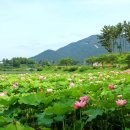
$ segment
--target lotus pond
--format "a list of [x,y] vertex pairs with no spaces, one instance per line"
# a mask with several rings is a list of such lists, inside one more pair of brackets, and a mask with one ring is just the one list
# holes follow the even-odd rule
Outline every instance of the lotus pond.
[[122,71],[107,71],[103,71],[88,73],[87,72],[81,73],[55,73],[50,73],[18,74],[1,74],[0,77],[0,130],[130,130],[130,70]]

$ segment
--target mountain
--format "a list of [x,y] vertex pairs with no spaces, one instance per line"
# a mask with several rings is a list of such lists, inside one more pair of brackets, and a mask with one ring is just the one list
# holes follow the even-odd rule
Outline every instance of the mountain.
[[[44,60],[53,61],[57,61],[63,58],[71,58],[78,61],[82,61],[87,58],[92,56],[96,56],[107,53],[107,52],[104,48],[98,41],[97,35],[93,35],[91,36],[86,38],[78,41],[76,42],[71,43],[55,51],[53,50],[47,50],[33,57],[30,57],[36,61]],[[130,52],[130,48],[129,46],[129,50]]]
[[33,57],[30,58],[33,59],[36,61],[44,60],[55,61],[60,58],[60,55],[55,51],[49,49]]
[[87,57],[94,56],[106,53],[108,52],[98,43],[97,35],[93,35],[89,37],[73,43],[71,43],[68,45],[59,49],[56,51],[61,57],[62,58],[69,57],[75,60],[83,60],[87,58]]

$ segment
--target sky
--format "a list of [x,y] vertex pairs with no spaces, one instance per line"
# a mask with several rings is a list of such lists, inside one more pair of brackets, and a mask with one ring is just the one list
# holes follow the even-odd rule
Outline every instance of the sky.
[[36,55],[48,49],[52,49],[55,50],[68,44],[77,41],[95,34],[100,34],[102,29],[104,25],[115,25],[120,22],[126,21],[130,21],[130,0],[0,0],[0,61],[4,58],[12,59],[10,58],[14,57],[31,57]]

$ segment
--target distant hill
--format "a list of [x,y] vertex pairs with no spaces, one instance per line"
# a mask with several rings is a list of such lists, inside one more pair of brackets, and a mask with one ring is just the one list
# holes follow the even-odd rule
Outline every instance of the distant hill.
[[[44,60],[53,61],[57,61],[63,58],[71,58],[75,60],[82,61],[87,58],[92,56],[96,56],[107,53],[107,52],[104,48],[99,42],[98,44],[98,40],[97,35],[93,35],[91,36],[86,38],[78,41],[76,42],[71,43],[55,51],[53,50],[47,50],[33,57],[30,57],[36,61]],[[130,45],[129,47],[129,52],[130,50]]]

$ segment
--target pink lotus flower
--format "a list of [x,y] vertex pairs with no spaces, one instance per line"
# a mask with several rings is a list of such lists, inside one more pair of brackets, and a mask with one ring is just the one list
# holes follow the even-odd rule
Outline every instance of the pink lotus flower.
[[17,82],[13,84],[12,87],[13,88],[17,88],[18,83]]
[[90,76],[89,79],[89,80],[93,80],[94,78]]
[[47,89],[47,93],[49,93],[53,91],[53,89]]
[[126,105],[127,101],[126,100],[118,99],[116,102],[117,106],[120,106],[118,107]]
[[1,94],[0,92],[0,96],[4,96],[8,93],[6,92],[2,92]]
[[81,102],[82,101],[88,101],[89,99],[89,97],[87,96],[83,96],[79,98]]
[[99,74],[99,77],[102,77],[103,75],[104,74]]
[[70,87],[74,87],[75,85],[72,81],[69,85]]
[[25,80],[25,77],[20,77],[20,80],[23,80],[21,81]]
[[74,108],[77,109],[82,108],[86,106],[86,101],[82,101],[78,102],[80,101],[75,101]]
[[83,82],[83,79],[79,79],[78,82]]
[[82,108],[86,106],[86,102],[90,99],[89,98],[88,96],[83,96],[79,98],[81,100],[79,101],[75,101],[74,108],[77,109]]
[[42,80],[47,79],[43,76],[39,76],[39,80]]
[[108,86],[108,87],[110,90],[114,90],[114,86],[115,85],[111,84],[109,85]]
[[15,84],[13,84],[12,88],[17,88],[17,85]]

